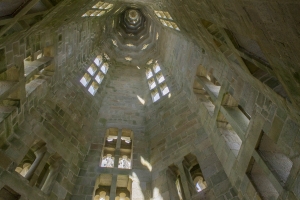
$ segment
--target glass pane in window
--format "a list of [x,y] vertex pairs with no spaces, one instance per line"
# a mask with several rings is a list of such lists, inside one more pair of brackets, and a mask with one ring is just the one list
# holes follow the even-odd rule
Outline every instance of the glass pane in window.
[[96,81],[100,84],[104,78],[104,75],[100,72],[99,71],[95,78]]
[[154,79],[152,77],[148,82],[148,83],[150,90],[151,90],[156,87],[156,84]]
[[165,79],[163,75],[161,74],[163,73],[159,73],[159,75],[158,73],[156,77],[158,82],[158,83],[162,83]]
[[169,89],[166,84],[163,84],[160,88],[163,96],[169,93]]
[[160,71],[161,70],[160,66],[156,63],[154,67],[153,66],[154,73],[156,73]]
[[154,90],[151,94],[153,102],[155,102],[160,99],[160,96],[157,90]]
[[97,70],[97,68],[93,63],[88,69],[87,71],[93,76]]
[[81,79],[80,81],[82,85],[86,87],[90,81],[91,79],[91,77],[86,73]]
[[99,67],[102,62],[102,56],[100,55],[96,57],[94,61],[95,64]]
[[109,67],[108,63],[104,63],[101,67],[101,71],[105,74],[106,74],[108,70],[108,65]]
[[151,78],[153,75],[152,71],[149,67],[146,71],[146,75],[147,79]]

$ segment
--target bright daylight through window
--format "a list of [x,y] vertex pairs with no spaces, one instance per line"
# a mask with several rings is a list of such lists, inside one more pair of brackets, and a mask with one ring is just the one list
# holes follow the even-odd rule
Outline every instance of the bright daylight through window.
[[[109,64],[106,62],[103,61],[105,60],[109,60],[109,58],[106,53],[102,55],[98,55],[94,60],[87,70],[87,71],[84,75],[80,80],[80,81],[83,86],[88,88],[88,92],[94,96],[96,93],[99,87],[99,86],[103,80],[109,68]],[[104,60],[103,58],[104,56]]]
[[168,87],[165,81],[165,78],[162,73],[161,68],[158,64],[157,62],[153,64],[152,68],[150,67],[146,69],[146,76],[149,88],[151,92],[152,101],[154,102],[158,101],[161,97],[162,96],[164,96],[170,92]]

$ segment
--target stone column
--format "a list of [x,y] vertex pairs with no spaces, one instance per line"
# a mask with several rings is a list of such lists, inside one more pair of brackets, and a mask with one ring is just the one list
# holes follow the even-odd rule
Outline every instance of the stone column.
[[46,146],[44,146],[42,147],[38,150],[33,153],[36,155],[36,159],[35,159],[27,173],[26,172],[25,178],[28,180],[30,180],[32,177],[35,171],[39,165],[39,164],[43,158],[45,154],[47,149]]
[[112,181],[110,191],[110,196],[109,200],[115,200],[116,195],[117,183],[117,174],[113,174],[112,179]]
[[53,182],[56,178],[59,172],[60,166],[60,164],[58,160],[57,162],[51,165],[50,164],[49,170],[50,170],[48,175],[41,189],[44,193],[49,194],[51,189],[51,187],[53,184]]
[[33,186],[35,185],[38,179],[46,164],[50,156],[50,153],[49,152],[45,152],[42,158],[39,163],[39,164],[34,172],[34,173],[30,180],[30,185]]
[[185,161],[181,164],[183,165],[183,169],[184,169],[188,184],[189,190],[191,195],[197,194],[194,183],[193,184],[193,180],[191,176],[190,172],[188,168],[189,168],[187,163],[185,163]]
[[182,164],[182,162],[181,162],[177,164],[179,170],[181,181],[182,187],[183,185],[183,190],[185,198],[183,198],[187,200],[191,199],[191,195],[190,193],[188,184],[189,184],[185,174],[184,168]]
[[119,129],[118,132],[118,136],[116,146],[115,156],[114,165],[115,168],[118,168],[119,161],[120,155],[121,139],[122,133],[122,129]]

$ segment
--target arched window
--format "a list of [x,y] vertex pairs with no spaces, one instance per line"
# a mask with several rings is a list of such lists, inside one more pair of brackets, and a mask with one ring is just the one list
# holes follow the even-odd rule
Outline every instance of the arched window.
[[167,178],[168,187],[170,188],[170,199],[175,200],[183,200],[184,195],[182,187],[181,179],[178,167],[177,166],[173,164],[174,165],[169,166],[166,172]]
[[111,128],[107,130],[107,131],[104,148],[103,149],[102,156],[102,160],[100,166],[103,167],[113,168],[114,167],[115,155],[116,147],[118,136],[118,129],[114,128]]
[[131,169],[132,147],[132,138],[133,134],[131,130],[127,129],[122,129],[121,143],[120,148],[120,154],[118,168]]
[[189,189],[191,193],[191,195],[195,195],[198,192],[200,192],[206,188],[207,186],[206,182],[203,175],[199,164],[198,163],[196,156],[192,155],[194,154],[189,154],[184,157],[184,159],[183,164],[185,172],[185,173],[187,176],[188,183],[189,185]]

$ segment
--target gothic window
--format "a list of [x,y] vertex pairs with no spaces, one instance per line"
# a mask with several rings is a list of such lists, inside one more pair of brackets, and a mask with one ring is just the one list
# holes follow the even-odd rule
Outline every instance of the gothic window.
[[116,195],[115,200],[130,200],[131,198],[131,194],[132,182],[128,175],[119,175],[117,176],[117,180],[116,187],[117,185],[116,191]]
[[207,70],[201,65],[199,65],[197,71],[194,82],[193,89],[194,93],[199,101],[204,105],[208,112],[211,117],[214,113],[215,107],[214,102],[216,101],[219,94],[220,89],[220,85],[217,80],[213,77],[212,72],[207,72]]
[[227,145],[227,146],[234,155],[236,157],[237,157],[241,147],[242,143],[242,141],[240,137],[235,131],[221,112],[220,111],[217,117],[217,124],[218,130],[221,135],[225,141]]
[[260,137],[256,146],[256,150],[264,162],[265,162],[269,169],[274,175],[280,183],[283,187],[284,186],[288,178],[293,165],[293,162],[280,150],[280,146],[279,146],[270,138],[263,132],[262,132]]
[[254,187],[258,193],[261,199],[267,200],[268,199],[277,199],[279,195],[278,191],[276,189],[268,177],[269,177],[264,171],[262,167],[256,160],[252,157],[249,163],[247,171],[247,175]]
[[[53,46],[48,46],[50,47],[46,47],[42,50],[39,50],[31,55],[24,59],[24,75],[26,82],[26,93],[29,94],[33,91],[40,85],[41,85],[44,80],[53,75],[55,70],[55,66],[53,58],[54,57],[53,50]],[[6,71],[11,71],[11,69]]]
[[170,91],[166,83],[165,78],[162,73],[161,68],[157,62],[152,66],[154,67],[151,68],[147,68],[146,71],[146,77],[148,81],[149,88],[151,92],[152,101],[155,102],[160,99],[161,96],[164,96],[170,92]]
[[81,16],[84,17],[98,17],[103,15],[111,10],[113,6],[113,4],[102,2],[101,1],[99,2],[93,6],[91,10],[89,10]]
[[20,175],[29,180],[31,179],[36,169],[44,156],[46,152],[46,150],[45,143],[42,141],[36,141],[29,150],[25,156],[19,164],[15,171],[19,173]]
[[94,60],[92,64],[88,67],[87,71],[84,75],[80,80],[80,82],[83,86],[88,88],[88,92],[92,95],[94,96],[96,93],[105,76],[105,73],[106,75],[109,68],[109,64],[105,61],[109,60],[109,57],[104,53],[102,57],[102,55],[98,55]]
[[122,132],[121,139],[120,152],[120,156],[119,161],[118,168],[129,169],[131,169],[132,148],[132,140],[133,134],[131,130],[127,129],[123,129]]
[[189,154],[185,156],[183,162],[182,162],[185,174],[186,174],[189,187],[189,188],[191,195],[194,195],[203,190],[207,187],[207,185],[203,175],[199,164],[198,163],[196,156],[193,155],[193,154]]
[[111,187],[112,183],[112,175],[110,174],[101,174],[97,179],[95,185],[93,200],[109,200],[110,196]]
[[246,132],[249,124],[250,123],[251,115],[244,110],[242,106],[238,104],[238,103],[234,98],[233,96],[228,93],[226,93],[223,98],[222,101],[221,113],[222,112],[223,112],[224,116],[227,116],[227,119],[230,123],[236,130],[238,134],[245,135]]
[[178,167],[173,164],[174,165],[169,166],[166,172],[167,178],[167,182],[170,192],[170,199],[175,200],[183,200],[184,195],[182,187],[181,179]]
[[115,158],[115,154],[117,142],[118,136],[118,129],[111,128],[107,130],[107,134],[104,147],[103,149],[101,165],[99,166],[103,167],[112,168],[114,167]]
[[164,26],[175,29],[176,30],[180,31],[180,30],[176,23],[172,21],[174,20],[173,19],[168,12],[160,11],[155,11],[156,16],[160,19],[160,21]]

